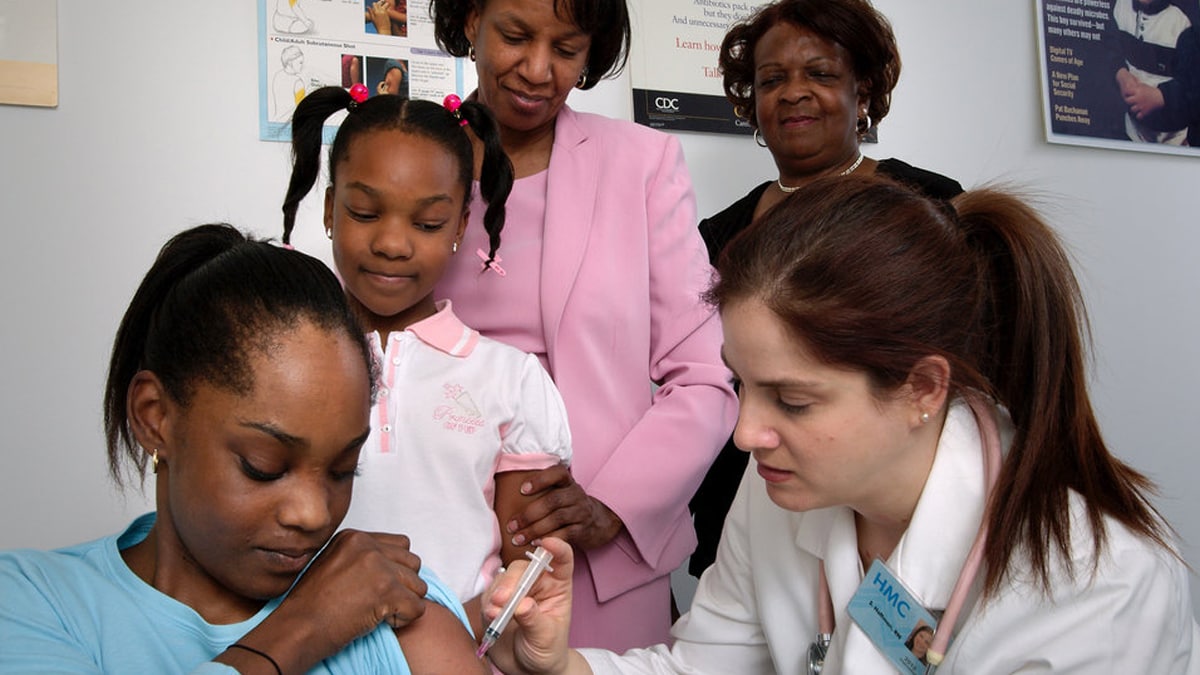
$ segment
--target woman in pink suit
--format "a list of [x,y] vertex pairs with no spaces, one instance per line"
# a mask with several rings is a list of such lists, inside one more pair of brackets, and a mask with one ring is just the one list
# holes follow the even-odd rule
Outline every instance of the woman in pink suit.
[[[439,42],[449,53],[474,60],[480,80],[476,96],[492,110],[517,176],[509,201],[502,258],[487,266],[473,251],[489,249],[483,227],[468,225],[462,254],[453,261],[439,289],[465,320],[483,333],[538,355],[558,386],[566,405],[575,446],[571,472],[555,467],[539,473],[524,487],[541,496],[504,528],[520,544],[552,534],[569,540],[577,551],[571,644],[622,650],[668,639],[670,576],[696,545],[686,503],[736,421],[736,400],[719,356],[720,328],[713,310],[698,299],[711,278],[703,242],[696,231],[694,197],[679,143],[671,136],[626,122],[573,111],[564,104],[572,88],[588,89],[623,66],[629,43],[629,20],[624,0],[433,0],[431,7]],[[472,222],[484,213],[482,202],[471,209]]]

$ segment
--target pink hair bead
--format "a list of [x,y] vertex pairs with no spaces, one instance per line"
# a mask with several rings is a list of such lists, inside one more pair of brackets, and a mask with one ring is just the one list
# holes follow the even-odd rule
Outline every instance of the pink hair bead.
[[462,117],[459,109],[462,104],[462,100],[458,95],[451,93],[446,96],[443,101],[443,107],[452,114],[459,120],[459,126],[468,126],[468,120]]

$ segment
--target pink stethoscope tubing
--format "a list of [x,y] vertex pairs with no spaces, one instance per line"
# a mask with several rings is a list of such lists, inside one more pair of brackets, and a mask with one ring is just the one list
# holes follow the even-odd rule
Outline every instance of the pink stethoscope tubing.
[[[987,507],[976,536],[958,577],[926,657],[935,669],[943,660],[955,625],[964,606],[967,596],[980,568],[987,536]],[[993,414],[992,407],[977,394],[972,393],[964,397],[971,408],[980,431],[981,442],[983,447],[985,496],[991,497],[1000,469],[1001,459],[999,432]],[[819,585],[820,603],[818,609],[820,635],[826,639],[832,635],[835,626],[834,609],[823,562],[819,560]]]

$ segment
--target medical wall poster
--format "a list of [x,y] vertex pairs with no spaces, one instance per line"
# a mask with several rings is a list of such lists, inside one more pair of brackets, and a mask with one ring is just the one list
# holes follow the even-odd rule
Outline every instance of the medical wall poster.
[[1048,142],[1148,152],[1200,155],[1200,101],[1200,22],[1200,4],[1192,0],[1036,0],[1040,51],[1042,59],[1042,94],[1046,133]]
[[56,107],[58,103],[57,43],[57,4],[55,0],[0,0],[0,103],[47,107]]
[[[437,48],[427,0],[286,0],[259,0],[259,25],[260,139],[290,142],[289,122],[296,105],[307,93],[324,86],[340,86],[348,89],[355,84],[363,83],[372,94],[389,93],[440,102],[447,93],[463,94],[463,61],[448,55]],[[336,131],[336,126],[325,127],[327,143]],[[331,117],[330,124],[337,124],[344,115]]]
[[747,17],[767,2],[760,0],[640,0],[631,5],[634,39],[630,56],[630,75],[633,92],[634,119],[637,123],[660,129],[698,131],[749,135],[753,131],[745,120],[738,120],[723,93],[721,76],[718,70],[719,47],[729,26]]

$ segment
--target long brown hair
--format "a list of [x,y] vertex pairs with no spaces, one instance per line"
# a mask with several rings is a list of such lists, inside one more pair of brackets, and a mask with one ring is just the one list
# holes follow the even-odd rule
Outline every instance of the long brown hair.
[[1112,456],[1104,443],[1086,389],[1087,321],[1079,287],[1059,239],[1036,211],[1014,195],[994,189],[970,191],[947,203],[929,199],[884,178],[851,177],[816,180],[792,195],[728,244],[718,262],[719,275],[707,296],[718,307],[750,297],[764,302],[822,361],[866,372],[881,396],[905,382],[918,359],[939,354],[951,364],[951,393],[973,390],[988,394],[1008,409],[1016,429],[987,512],[990,535],[985,550],[985,593],[995,592],[1020,551],[1046,591],[1050,587],[1050,560],[1058,558],[1072,576],[1070,491],[1082,496],[1093,539],[1093,570],[1106,543],[1105,516],[1166,547],[1166,526],[1149,502],[1150,480]]

